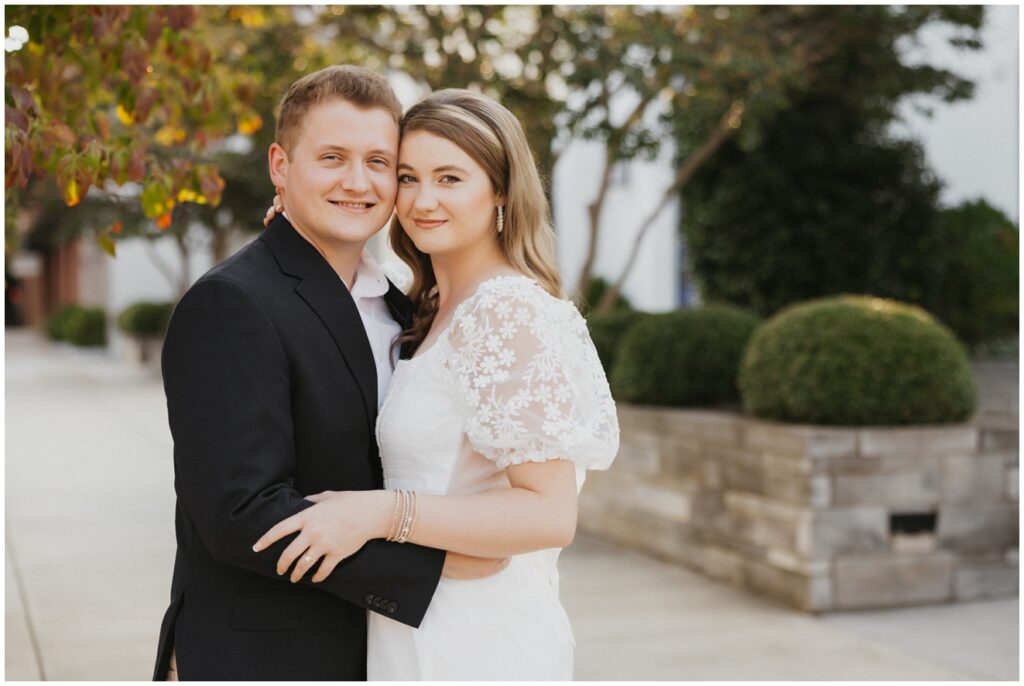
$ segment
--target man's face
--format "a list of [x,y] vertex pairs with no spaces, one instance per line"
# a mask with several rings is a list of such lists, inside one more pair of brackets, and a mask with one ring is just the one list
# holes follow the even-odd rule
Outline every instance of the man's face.
[[323,251],[332,251],[349,247],[360,247],[388,221],[393,211],[397,188],[396,168],[399,130],[392,116],[384,108],[362,109],[345,100],[337,99],[314,106],[308,111],[289,155],[275,142],[270,151],[271,176],[276,186],[284,189],[285,208],[291,222],[306,238]]

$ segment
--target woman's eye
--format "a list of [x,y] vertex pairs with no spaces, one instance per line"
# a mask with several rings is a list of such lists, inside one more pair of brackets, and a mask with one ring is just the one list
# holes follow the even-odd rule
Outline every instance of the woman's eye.
[[415,181],[415,177],[407,174],[399,174],[398,179],[399,183],[411,183]]
[[451,184],[459,182],[461,179],[455,176],[451,175],[445,175],[439,178],[439,182],[446,184]]

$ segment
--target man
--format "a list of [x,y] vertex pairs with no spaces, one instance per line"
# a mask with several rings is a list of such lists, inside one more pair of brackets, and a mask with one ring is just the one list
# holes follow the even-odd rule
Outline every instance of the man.
[[367,609],[418,627],[442,573],[459,578],[484,577],[500,568],[501,562],[463,557],[413,545],[372,541],[319,582],[311,581],[316,567],[296,585],[275,571],[276,561],[291,537],[258,554],[251,547],[271,526],[313,504],[302,496],[329,490],[367,490],[384,486],[374,431],[377,412],[391,373],[390,342],[410,321],[411,305],[364,252],[364,243],[390,219],[397,190],[396,172],[401,106],[385,80],[369,70],[339,65],[311,74],[293,84],[281,102],[276,141],[269,150],[270,176],[287,203],[288,217],[278,216],[259,239],[202,277],[177,304],[165,341],[162,365],[174,446],[177,550],[170,604],[162,626],[154,678],[198,680],[365,680]]

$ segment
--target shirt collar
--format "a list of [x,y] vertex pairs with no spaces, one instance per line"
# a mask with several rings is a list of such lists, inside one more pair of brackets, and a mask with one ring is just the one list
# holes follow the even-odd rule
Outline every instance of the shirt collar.
[[369,251],[364,248],[360,261],[355,273],[355,285],[349,289],[353,298],[360,298],[379,297],[385,295],[389,289],[389,284],[385,272]]

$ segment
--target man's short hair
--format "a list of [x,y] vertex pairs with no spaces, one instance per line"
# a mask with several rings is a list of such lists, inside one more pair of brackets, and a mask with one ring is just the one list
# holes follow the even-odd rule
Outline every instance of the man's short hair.
[[382,108],[392,115],[397,125],[402,118],[402,106],[385,77],[369,69],[351,65],[334,65],[304,76],[291,85],[279,104],[275,140],[289,154],[295,144],[307,113],[314,106],[335,99],[343,99],[363,109]]

